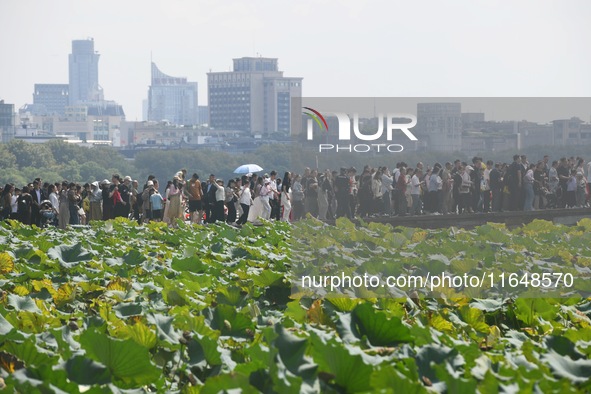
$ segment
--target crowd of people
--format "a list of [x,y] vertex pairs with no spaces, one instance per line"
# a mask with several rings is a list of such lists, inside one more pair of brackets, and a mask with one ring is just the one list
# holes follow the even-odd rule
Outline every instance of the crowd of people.
[[115,173],[111,178],[82,185],[66,181],[50,184],[37,177],[31,184],[18,188],[11,184],[5,185],[0,201],[1,217],[39,226],[56,225],[63,229],[70,225],[85,224],[92,220],[105,220],[121,217],[133,219],[139,222],[164,221],[175,227],[179,219],[201,224],[222,221],[237,226],[262,219],[289,221],[299,220],[307,214],[322,220],[330,220],[340,217],[359,217],[454,214],[583,207],[589,207],[589,176],[591,172],[591,163],[579,157],[564,158],[550,162],[548,155],[535,163],[529,163],[525,155],[515,155],[511,163],[494,163],[475,156],[469,163],[458,160],[426,167],[420,162],[412,167],[403,162],[396,163],[395,168],[366,166],[359,174],[355,167],[321,171],[306,168],[302,174],[287,172],[280,178],[275,170],[263,175],[247,174],[224,181],[211,174],[203,183],[196,173],[187,179],[187,170],[183,169],[163,185],[152,175],[142,184],[128,176],[122,177]]

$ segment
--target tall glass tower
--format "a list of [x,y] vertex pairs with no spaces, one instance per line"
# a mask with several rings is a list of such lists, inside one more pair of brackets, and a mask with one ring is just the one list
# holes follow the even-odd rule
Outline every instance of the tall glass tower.
[[92,38],[84,40],[72,40],[72,52],[69,56],[69,104],[74,105],[86,101],[93,100],[96,93],[100,91],[98,80],[98,68],[99,54],[94,51],[94,41]]
[[165,120],[177,125],[194,125],[198,124],[198,86],[196,82],[188,82],[186,77],[175,77],[164,74],[152,61],[151,66],[151,83],[148,93],[148,109],[147,113],[149,121],[161,121]]

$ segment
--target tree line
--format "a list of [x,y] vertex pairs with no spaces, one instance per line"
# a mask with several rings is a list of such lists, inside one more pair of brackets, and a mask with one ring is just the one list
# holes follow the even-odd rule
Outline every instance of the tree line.
[[[168,180],[182,168],[186,168],[190,174],[196,172],[204,178],[213,172],[218,178],[227,179],[235,176],[232,171],[241,164],[254,163],[263,167],[265,172],[275,170],[280,174],[286,171],[302,172],[305,167],[325,169],[337,169],[342,167],[387,166],[392,168],[400,161],[415,164],[419,161],[444,163],[456,159],[469,160],[468,154],[461,152],[423,152],[407,151],[400,153],[365,154],[361,153],[317,153],[308,149],[304,149],[298,144],[270,144],[259,147],[256,151],[248,153],[181,149],[177,150],[146,150],[138,152],[133,160],[126,159],[116,148],[105,146],[85,147],[56,140],[41,144],[34,144],[19,140],[13,140],[6,144],[0,144],[0,184],[12,183],[21,186],[38,177],[48,182],[56,182],[66,180],[73,182],[90,182],[110,179],[112,174],[128,175],[142,182],[150,175],[155,175],[157,179]],[[591,148],[590,144],[565,147],[530,147],[519,152],[532,157],[541,157],[547,153],[554,159],[573,156],[587,156]],[[514,151],[482,152],[481,154],[495,161],[510,162]]]

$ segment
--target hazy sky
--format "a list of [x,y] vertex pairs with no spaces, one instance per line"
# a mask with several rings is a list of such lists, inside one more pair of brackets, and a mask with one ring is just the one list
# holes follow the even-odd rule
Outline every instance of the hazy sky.
[[297,1],[103,0],[0,0],[0,98],[19,107],[32,101],[33,83],[68,83],[68,59],[72,39],[95,38],[95,48],[101,55],[99,63],[99,83],[104,88],[105,98],[115,100],[124,106],[128,120],[142,120],[142,106],[150,81],[150,52],[162,72],[199,82],[200,105],[207,101],[206,71],[228,71],[234,57],[259,55],[279,58],[279,66],[286,76],[303,77],[304,96],[360,96],[364,97],[399,96],[591,96],[591,1],[502,0],[498,1],[451,0],[417,1],[365,1],[301,0]]

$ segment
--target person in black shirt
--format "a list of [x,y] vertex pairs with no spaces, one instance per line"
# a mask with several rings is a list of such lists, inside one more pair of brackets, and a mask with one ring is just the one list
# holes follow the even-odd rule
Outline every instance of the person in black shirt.
[[563,157],[560,159],[560,163],[557,169],[557,172],[559,180],[559,184],[560,194],[558,203],[560,208],[566,208],[566,200],[567,184],[570,177],[570,172],[568,164],[567,159]]
[[17,200],[17,210],[18,220],[22,223],[27,225],[31,225],[31,212],[33,203],[33,199],[29,192],[30,190],[28,186],[24,186],[20,195]]
[[501,197],[502,193],[501,180],[501,173],[499,169],[501,163],[496,163],[494,167],[489,174],[489,184],[492,196],[492,212],[497,212],[501,211]]
[[483,176],[483,172],[481,171],[482,165],[482,158],[478,157],[474,157],[472,160],[474,170],[470,174],[472,182],[473,188],[471,205],[474,212],[481,212],[482,208],[480,204],[482,196],[481,195],[481,181]]
[[111,186],[115,187],[106,179],[101,182],[101,192],[103,203],[103,220],[108,220],[114,218],[113,208],[114,208],[113,200],[110,196]]
[[509,210],[514,211],[518,210],[520,200],[521,200],[522,189],[523,183],[522,185],[523,174],[522,170],[523,168],[520,159],[520,155],[514,155],[513,159],[514,159],[513,163],[509,167],[507,172],[506,181],[510,193],[509,206]]
[[335,195],[337,201],[336,218],[345,217],[351,218],[351,214],[349,200],[349,179],[346,175],[346,169],[341,167],[340,173],[336,178],[334,187]]
[[206,223],[215,223],[214,213],[214,209],[216,202],[216,197],[215,195],[217,188],[214,184],[216,181],[215,175],[210,173],[209,179],[205,187],[203,198],[204,198],[206,219]]
[[121,196],[121,204],[118,208],[117,216],[126,218],[129,217],[129,213],[131,206],[130,204],[131,200],[131,188],[130,190],[131,182],[131,176],[127,176],[123,179],[123,183],[119,184],[119,193]]
[[545,199],[544,195],[542,191],[545,186],[546,177],[546,173],[543,161],[539,161],[536,166],[534,170],[534,182],[533,186],[534,194],[534,201],[533,205],[534,209],[544,209],[545,205]]
[[451,209],[451,213],[459,213],[460,197],[459,189],[462,183],[462,178],[460,173],[462,165],[461,161],[457,158],[454,162],[454,167],[451,171],[451,176],[453,181],[452,190],[452,195],[453,203]]

